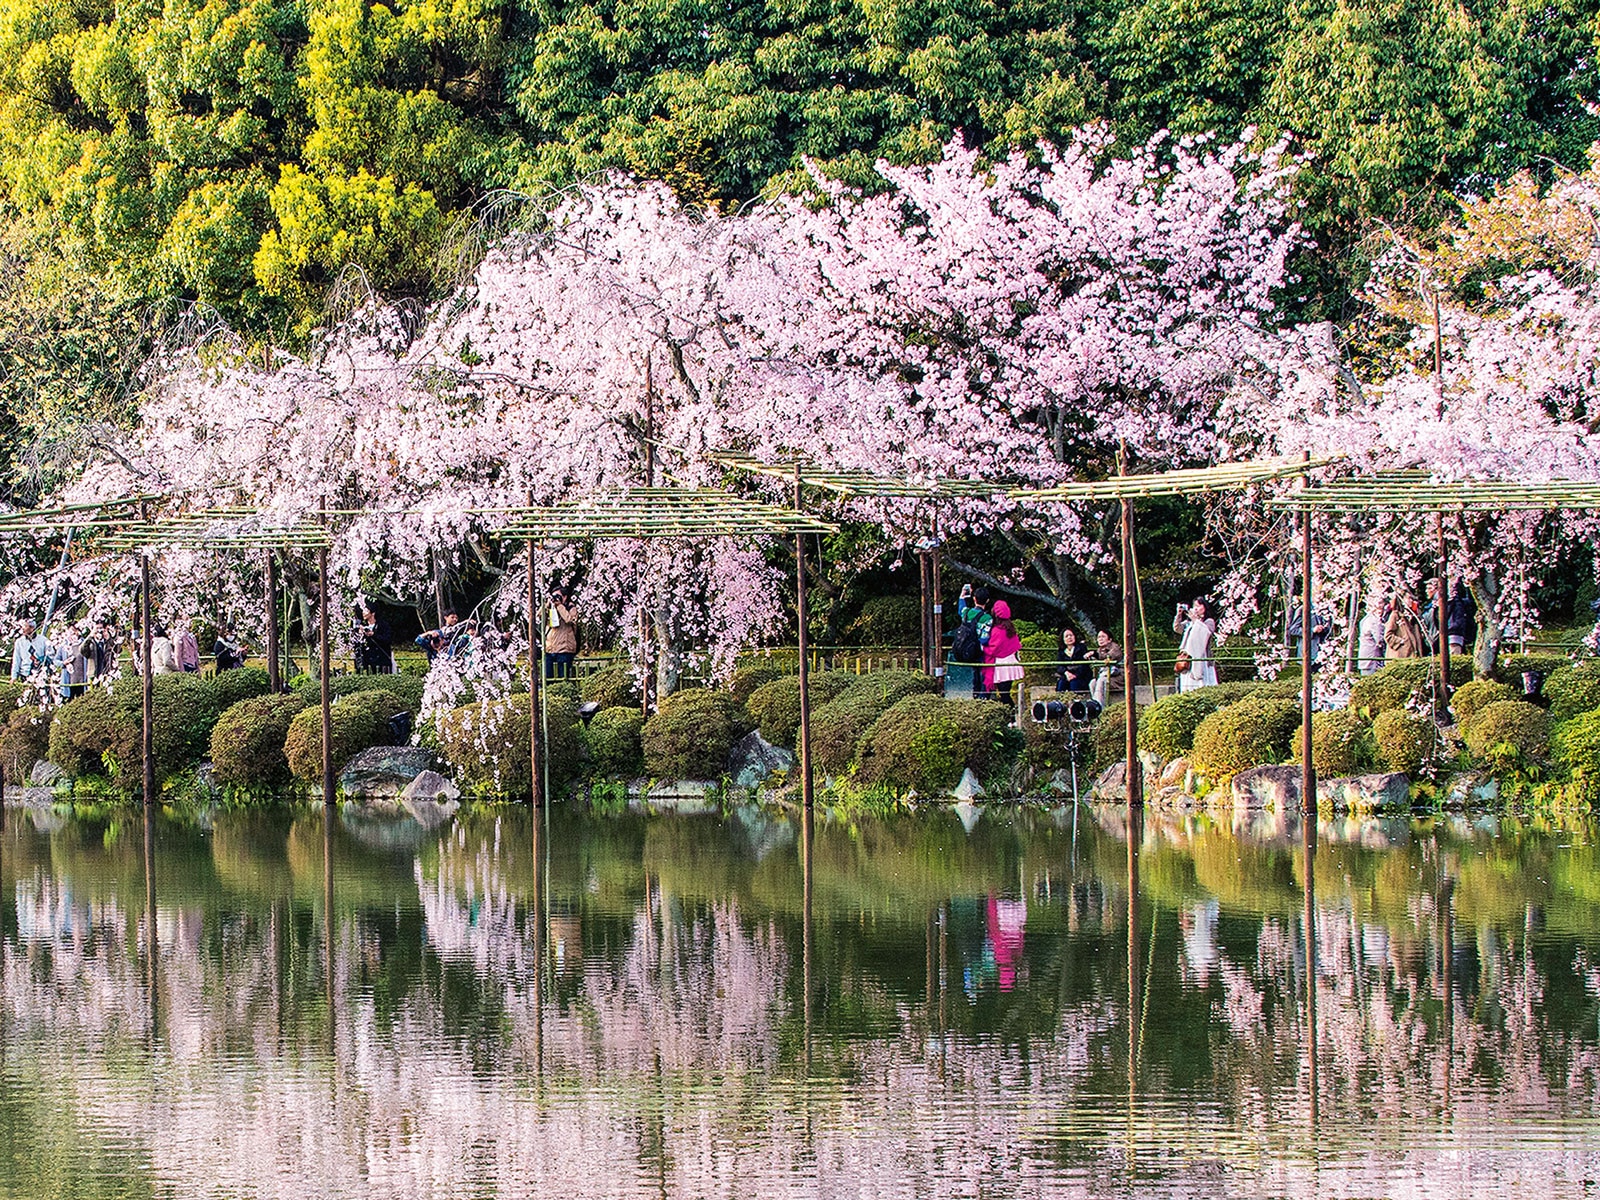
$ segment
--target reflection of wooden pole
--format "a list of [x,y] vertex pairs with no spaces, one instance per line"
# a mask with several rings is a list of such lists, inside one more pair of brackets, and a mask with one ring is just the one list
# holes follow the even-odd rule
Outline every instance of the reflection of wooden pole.
[[333,772],[331,737],[331,715],[329,618],[328,550],[326,544],[326,499],[324,496],[321,513],[324,541],[318,548],[319,628],[319,648],[322,761],[322,788],[325,814],[330,826],[335,803],[335,786]]
[[153,733],[153,701],[151,567],[149,550],[145,549],[141,554],[141,661],[143,676],[141,685],[142,709],[141,747],[142,763],[142,784],[145,807],[148,811],[156,801],[156,788]]
[[[1301,779],[1303,811],[1309,819],[1317,811],[1316,776],[1313,755],[1312,703],[1313,645],[1312,566],[1312,515],[1309,504],[1302,513],[1301,611],[1301,703],[1302,725],[1301,747],[1302,767]],[[1309,488],[1309,477],[1303,481]]]
[[[542,810],[544,804],[543,761],[541,738],[541,698],[543,658],[540,624],[538,616],[537,592],[536,547],[531,536],[526,542],[527,564],[526,584],[528,615],[529,671],[530,802],[535,812]],[[533,498],[531,490],[528,495],[528,508],[533,508]]]
[[1303,920],[1305,943],[1306,1050],[1308,1055],[1310,1112],[1313,1125],[1317,1121],[1319,1101],[1318,1035],[1317,1028],[1317,953],[1314,882],[1313,874],[1316,831],[1314,804],[1303,816],[1302,844],[1304,885],[1303,890]]
[[278,599],[278,585],[276,552],[268,548],[265,559],[265,604],[267,620],[266,631],[266,653],[270,692],[275,695],[283,689],[279,660]]
[[1443,992],[1443,1016],[1445,1034],[1444,1102],[1447,1108],[1451,1103],[1452,1097],[1454,996],[1453,991],[1453,943],[1454,937],[1453,900],[1454,880],[1446,878],[1441,889],[1442,911],[1441,968]]
[[812,1039],[813,959],[813,872],[814,812],[809,806],[802,811],[802,867],[803,877],[802,932],[802,967],[804,1055],[808,1075],[810,1067]]
[[[803,807],[809,810],[813,804],[813,778],[810,739],[810,716],[806,586],[805,581],[804,533],[797,530],[795,537],[797,604],[797,629],[799,708],[798,746],[800,762]],[[801,479],[800,468],[797,463],[794,469],[793,499],[795,512],[801,512]]]
[[156,1037],[159,1013],[158,1002],[158,957],[159,945],[157,923],[154,844],[155,828],[154,807],[147,803],[144,809],[144,831],[143,854],[146,922],[147,928],[146,964],[150,1011],[150,1030],[152,1043]]
[[545,965],[545,907],[544,903],[545,873],[543,835],[544,812],[536,809],[532,816],[532,844],[534,883],[531,910],[533,959],[534,1051],[536,1077],[542,1084],[543,980]]
[[324,805],[324,869],[323,876],[325,919],[324,957],[325,995],[328,1011],[328,1038],[330,1054],[336,1045],[336,1032],[334,1019],[336,1002],[335,983],[335,893],[333,860],[334,854],[333,811],[331,806]]
[[1446,718],[1450,694],[1449,680],[1450,670],[1450,657],[1448,631],[1447,594],[1447,552],[1442,513],[1435,513],[1438,561],[1438,572],[1436,580],[1436,622],[1438,641],[1438,695],[1436,713],[1441,720]]
[[1127,903],[1128,1033],[1129,1100],[1132,1105],[1136,1086],[1141,1028],[1141,960],[1139,936],[1139,894],[1140,890],[1139,857],[1142,839],[1142,806],[1129,808],[1127,827],[1126,867]]

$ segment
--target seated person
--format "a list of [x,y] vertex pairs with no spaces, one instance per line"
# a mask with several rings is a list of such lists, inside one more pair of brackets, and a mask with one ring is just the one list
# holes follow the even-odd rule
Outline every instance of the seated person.
[[1092,670],[1087,666],[1075,666],[1070,664],[1087,662],[1087,647],[1078,638],[1074,629],[1069,626],[1061,630],[1059,659],[1063,661],[1057,670],[1056,690],[1060,692],[1089,693]]
[[462,631],[458,629],[459,617],[455,609],[445,609],[441,626],[418,635],[414,640],[415,644],[424,650],[430,663],[442,652],[448,657],[451,656],[454,645]]

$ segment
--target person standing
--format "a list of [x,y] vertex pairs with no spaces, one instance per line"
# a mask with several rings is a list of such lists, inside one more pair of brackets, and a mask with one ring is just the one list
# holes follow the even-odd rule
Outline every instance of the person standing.
[[970,583],[963,587],[957,606],[959,625],[953,638],[948,662],[960,669],[971,673],[971,693],[974,699],[986,698],[989,692],[986,681],[990,673],[983,667],[986,661],[985,650],[993,628],[994,616],[989,610],[990,594],[986,587],[973,588]]
[[1101,705],[1102,709],[1108,707],[1111,693],[1125,691],[1125,679],[1122,666],[1123,650],[1106,629],[1100,629],[1096,636],[1096,647],[1094,658],[1104,664],[1097,672],[1090,683],[1091,698]]
[[180,672],[175,646],[165,626],[153,626],[151,645],[151,670],[154,675],[173,674]]
[[[1287,634],[1294,658],[1299,659],[1306,655],[1306,639],[1302,626],[1302,612],[1297,595],[1291,606]],[[1321,646],[1329,631],[1330,622],[1327,616],[1313,607],[1311,614],[1310,659],[1314,667],[1318,660]]]
[[48,667],[52,660],[51,644],[32,620],[24,618],[14,646],[11,677],[13,681],[25,681],[39,668]]
[[1174,622],[1174,631],[1181,636],[1176,664],[1178,692],[1182,693],[1217,684],[1217,678],[1212,653],[1215,640],[1215,622],[1208,614],[1208,608],[1204,599],[1197,599],[1188,605],[1178,604]]
[[1384,631],[1390,608],[1390,601],[1386,598],[1379,599],[1374,597],[1369,604],[1359,624],[1358,633],[1358,670],[1361,675],[1372,674],[1383,666],[1385,649]]
[[1019,654],[1021,642],[1011,618],[1009,606],[1006,601],[996,601],[993,605],[990,636],[985,647],[985,693],[998,692],[999,698],[1009,709],[1012,705],[1012,685],[1025,677]]
[[544,639],[545,671],[547,679],[566,679],[575,677],[574,662],[579,646],[575,612],[569,607],[566,593],[560,589],[552,589],[547,625]]
[[200,654],[198,640],[187,624],[176,630],[173,638],[176,657],[180,670],[186,673],[198,673],[200,666]]
[[393,672],[392,636],[390,624],[367,605],[363,605],[361,611],[361,621],[356,630],[360,639],[357,651],[357,670],[366,673],[388,674]]
[[1477,611],[1475,601],[1463,581],[1457,580],[1449,590],[1446,607],[1446,635],[1451,654],[1463,654],[1468,643],[1476,640],[1477,628]]
[[114,632],[105,620],[97,620],[90,634],[80,643],[79,652],[85,663],[84,684],[107,677],[115,670],[117,661],[117,645]]
[[235,626],[229,624],[219,631],[213,647],[217,672],[235,669],[244,666],[249,647],[238,638]]
[[1385,625],[1385,659],[1390,662],[1422,656],[1427,652],[1421,626],[1415,612],[1415,601],[1403,596],[1397,596],[1392,603]]

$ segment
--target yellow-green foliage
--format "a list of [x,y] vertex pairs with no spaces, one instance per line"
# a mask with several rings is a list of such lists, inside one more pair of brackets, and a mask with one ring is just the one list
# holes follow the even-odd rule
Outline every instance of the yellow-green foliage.
[[290,773],[285,744],[293,718],[307,707],[304,698],[295,692],[280,695],[262,695],[241,700],[229,706],[220,716],[211,736],[211,759],[216,780],[222,784],[238,787],[271,787],[289,783]]
[[1522,700],[1509,699],[1491,702],[1477,711],[1472,720],[1462,725],[1462,735],[1470,751],[1479,759],[1497,757],[1508,748],[1525,757],[1538,758],[1544,755],[1548,747],[1550,731],[1550,716],[1544,709]]
[[1559,722],[1600,707],[1600,660],[1592,659],[1566,666],[1554,672],[1545,680],[1542,695],[1548,705],[1552,719]]
[[736,667],[728,683],[728,691],[738,705],[745,705],[754,691],[758,688],[783,676],[786,672],[767,662],[756,661],[742,664]]
[[[337,773],[355,754],[372,747],[389,743],[388,721],[405,704],[385,689],[357,693],[339,698],[330,709],[331,726],[332,768]],[[292,717],[285,740],[284,751],[291,773],[297,778],[309,781],[320,780],[322,768],[321,703],[304,709]]]
[[1490,703],[1523,698],[1520,689],[1514,689],[1507,685],[1493,680],[1472,680],[1454,691],[1450,706],[1457,719],[1457,723],[1464,729],[1472,720],[1479,710]]
[[0,725],[0,765],[4,771],[4,780],[7,784],[24,782],[35,763],[48,757],[51,726],[51,714],[31,705],[12,709]]
[[724,774],[732,745],[744,733],[742,713],[729,694],[705,689],[687,689],[665,698],[643,727],[642,740],[645,768],[650,777],[658,779],[718,779]]
[[[437,728],[440,749],[466,787],[481,793],[509,796],[527,796],[531,790],[528,693],[519,693],[500,699],[458,707],[442,717]],[[576,776],[582,749],[576,704],[569,696],[545,693],[542,698],[544,714],[542,750],[553,789]]]
[[[798,675],[789,675],[760,686],[750,696],[745,708],[768,744],[793,749],[799,724],[799,688]],[[813,713],[863,678],[845,671],[812,672],[809,676],[809,695]]]
[[1138,731],[1138,745],[1141,750],[1159,755],[1162,759],[1170,760],[1189,753],[1193,747],[1196,730],[1205,719],[1228,703],[1240,698],[1229,694],[1225,685],[1168,695],[1148,706],[1140,716]]
[[1008,722],[1009,711],[1001,705],[983,701],[953,701],[930,695],[913,695],[900,700],[877,720],[859,743],[857,776],[865,785],[882,784],[900,793],[911,789],[923,794],[936,794],[952,787],[968,767],[982,778],[994,764],[998,735]]
[[219,712],[223,712],[239,701],[252,697],[263,696],[269,692],[269,678],[266,670],[258,667],[246,666],[216,673],[208,681],[214,695]]
[[1579,715],[1555,726],[1550,742],[1551,755],[1555,763],[1566,772],[1582,799],[1592,804],[1600,802],[1600,708]]
[[1198,772],[1216,778],[1258,765],[1283,761],[1289,755],[1291,737],[1299,722],[1299,705],[1294,700],[1265,697],[1251,697],[1220,709],[1203,720],[1195,732],[1192,760]]
[[[101,774],[105,754],[109,753],[118,765],[123,780],[131,786],[141,777],[142,680],[135,676],[119,679],[110,693],[96,686],[56,710],[50,741],[50,758],[71,777]],[[155,676],[152,681],[154,765],[157,781],[199,763],[209,751],[211,732],[219,716],[214,688],[198,675],[180,673]]]
[[1379,766],[1386,771],[1415,775],[1431,760],[1439,742],[1438,728],[1430,718],[1401,709],[1385,710],[1374,719],[1373,728]]
[[[1438,668],[1437,658],[1427,657],[1403,660],[1389,665],[1369,675],[1361,676],[1352,685],[1350,707],[1365,710],[1371,715],[1407,706],[1413,696],[1426,691],[1437,676]],[[1471,659],[1458,655],[1452,658],[1451,683],[1453,688],[1467,684],[1472,678]]]
[[[398,673],[382,674],[357,673],[335,677],[330,680],[330,695],[337,697],[351,695],[359,692],[382,691],[399,698],[403,707],[415,717],[419,713],[425,682],[423,677]],[[314,701],[320,704],[320,692]]]
[[645,718],[636,707],[611,707],[597,712],[583,732],[588,749],[593,773],[598,778],[634,778],[643,773],[642,730]]
[[602,710],[616,707],[639,707],[641,703],[638,685],[627,663],[621,660],[581,678],[581,693],[584,701],[600,703]]
[[[1371,728],[1359,712],[1349,709],[1312,713],[1312,730],[1313,762],[1317,776],[1328,778],[1356,775],[1371,771],[1377,761],[1377,748]],[[1291,739],[1291,757],[1295,762],[1301,759],[1303,724],[1297,724]]]

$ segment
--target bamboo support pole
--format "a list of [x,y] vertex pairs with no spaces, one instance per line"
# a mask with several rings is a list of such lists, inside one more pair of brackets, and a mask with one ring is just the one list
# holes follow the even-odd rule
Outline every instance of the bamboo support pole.
[[[1126,795],[1130,810],[1143,809],[1142,773],[1137,750],[1137,667],[1136,656],[1131,649],[1125,649],[1124,656],[1126,721],[1125,740],[1126,765],[1125,770]],[[1124,647],[1131,648],[1136,644],[1135,605],[1136,584],[1133,558],[1134,516],[1131,498],[1121,499],[1121,541]],[[1119,464],[1119,472],[1126,473],[1126,460],[1124,456]]]
[[[796,561],[797,613],[797,642],[799,670],[799,726],[798,737],[803,809],[811,810],[814,800],[814,787],[810,740],[809,664],[805,567],[804,533],[796,532],[794,545]],[[801,511],[801,476],[799,465],[794,468],[793,497],[795,511]]]
[[278,594],[278,582],[276,552],[268,548],[265,557],[265,603],[267,620],[265,648],[270,692],[277,695],[282,689],[282,676],[279,659]]
[[[1316,777],[1313,756],[1312,702],[1313,648],[1312,561],[1312,524],[1310,509],[1302,513],[1301,612],[1301,710],[1302,720],[1301,743],[1302,770],[1301,774],[1302,806],[1308,821],[1313,820],[1317,808]],[[1309,487],[1309,478],[1305,478],[1305,486]]]
[[1436,580],[1436,614],[1438,666],[1438,693],[1436,707],[1436,715],[1441,722],[1447,719],[1450,694],[1450,657],[1448,631],[1447,592],[1447,577],[1448,561],[1442,514],[1435,514],[1438,561],[1438,572]]
[[152,603],[151,598],[152,576],[149,550],[145,550],[140,554],[141,574],[141,689],[142,711],[141,744],[143,799],[147,812],[155,804],[155,785],[153,688],[152,653]]
[[[319,602],[318,620],[319,628],[320,707],[322,792],[324,804],[325,821],[331,825],[335,804],[335,782],[333,777],[330,672],[328,552],[325,544],[317,549]],[[322,503],[322,521],[326,523],[326,498]],[[331,933],[332,914],[330,910],[328,919]]]
[[541,700],[543,665],[543,656],[537,594],[536,545],[530,537],[527,541],[526,601],[528,610],[529,712],[530,763],[530,804],[537,814],[544,806],[543,758],[541,740]]

